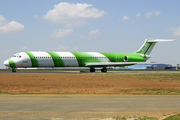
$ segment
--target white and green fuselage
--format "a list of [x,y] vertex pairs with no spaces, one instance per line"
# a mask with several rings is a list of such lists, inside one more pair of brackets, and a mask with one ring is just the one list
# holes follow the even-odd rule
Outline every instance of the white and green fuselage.
[[[144,62],[144,58],[142,55],[135,53],[110,53],[92,52],[22,52],[15,54],[13,58],[8,59],[9,64],[11,68],[20,68],[39,67],[87,67],[86,64],[96,62],[94,63],[107,62]],[[124,60],[125,55],[126,56],[128,56],[128,60]],[[94,67],[104,67],[102,66],[97,66],[97,65]],[[118,66],[125,66],[123,65],[115,65]]]
[[102,67],[102,72],[106,72],[107,71],[106,67],[109,66],[124,66],[136,64],[139,62],[145,62],[149,57],[150,59],[150,53],[156,43],[160,41],[173,41],[171,40],[164,40],[150,39],[146,39],[146,40],[139,50],[135,52],[131,53],[117,53],[97,52],[33,52],[27,51],[29,52],[21,52],[16,54],[12,57],[4,62],[4,66],[10,67],[14,70],[17,68],[31,68],[36,67],[34,68],[43,67],[90,67],[90,72],[95,72],[94,68],[98,67]]

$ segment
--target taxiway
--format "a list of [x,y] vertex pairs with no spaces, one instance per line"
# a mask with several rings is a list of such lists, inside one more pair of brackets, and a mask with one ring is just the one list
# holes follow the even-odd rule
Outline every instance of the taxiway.
[[144,95],[145,96],[139,95],[0,95],[0,119],[5,119],[12,120],[16,119],[21,120],[35,120],[44,119],[48,120],[75,119],[88,119],[92,118],[97,119],[118,117],[148,116],[161,117],[165,114],[180,112],[180,96],[168,95],[163,95],[159,96],[153,95],[148,96]]

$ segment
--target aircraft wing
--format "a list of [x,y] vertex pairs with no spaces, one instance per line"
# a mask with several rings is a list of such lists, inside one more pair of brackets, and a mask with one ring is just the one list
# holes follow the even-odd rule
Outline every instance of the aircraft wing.
[[89,62],[91,63],[87,63],[85,66],[89,67],[94,66],[100,67],[107,66],[120,66],[133,65],[138,63],[136,62]]

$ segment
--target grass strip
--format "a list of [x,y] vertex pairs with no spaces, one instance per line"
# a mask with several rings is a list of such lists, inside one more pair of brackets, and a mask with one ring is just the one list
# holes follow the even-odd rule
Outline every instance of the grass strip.
[[140,89],[139,88],[135,89],[122,89],[118,90],[121,92],[119,93],[128,94],[138,94],[139,95],[144,94],[149,95],[147,94],[152,95],[180,95],[180,88],[144,88]]
[[113,118],[113,120],[159,120],[157,118],[153,117],[144,117],[132,118],[128,118],[122,117],[124,118],[116,117],[118,118]]
[[162,120],[180,120],[180,114],[176,114],[178,115],[173,115],[168,117]]
[[159,120],[157,118],[153,117],[139,117],[135,119],[133,120]]

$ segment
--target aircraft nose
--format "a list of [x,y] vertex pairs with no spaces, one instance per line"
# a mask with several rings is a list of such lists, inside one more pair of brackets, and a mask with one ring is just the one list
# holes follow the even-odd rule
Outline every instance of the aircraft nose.
[[8,67],[9,67],[9,61],[7,59],[5,62],[4,60],[4,65]]

